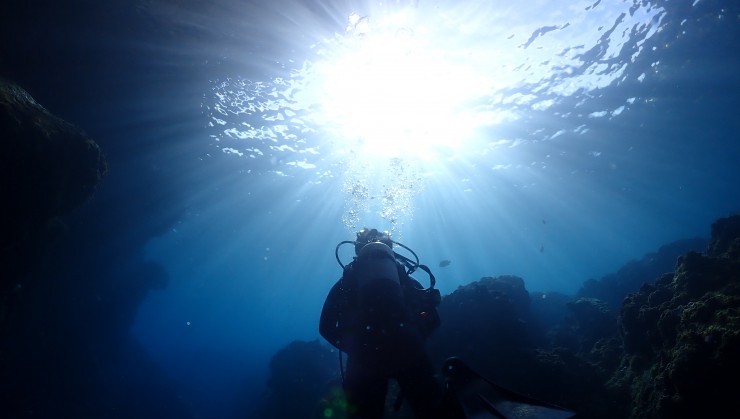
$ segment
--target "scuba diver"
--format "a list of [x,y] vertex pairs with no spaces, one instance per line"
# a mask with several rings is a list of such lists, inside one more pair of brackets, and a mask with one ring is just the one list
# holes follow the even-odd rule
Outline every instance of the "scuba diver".
[[[400,388],[400,395],[396,404],[398,409],[401,400],[407,401],[417,418],[433,418],[438,413],[437,407],[442,395],[442,386],[437,379],[425,347],[425,340],[441,323],[435,307],[441,302],[440,292],[434,288],[434,278],[428,267],[419,264],[417,255],[409,248],[392,240],[387,232],[364,228],[357,233],[357,240],[340,242],[335,252],[338,262],[343,268],[343,275],[330,290],[321,313],[319,332],[331,344],[340,350],[340,370],[343,351],[347,354],[346,373],[342,370],[343,386],[348,405],[348,416],[352,418],[382,418],[384,414],[386,395],[390,378],[396,380]],[[338,255],[340,245],[354,244],[355,256],[351,264],[343,265]],[[409,274],[420,268],[429,274],[431,286],[426,289]],[[394,252],[393,245],[401,246],[414,256],[414,261]]]
[[[426,339],[441,324],[437,308],[441,301],[440,291],[435,288],[436,280],[428,267],[419,263],[417,254],[404,245],[391,239],[389,233],[363,227],[357,234],[356,241],[342,241],[336,246],[335,255],[343,271],[343,275],[330,290],[321,312],[319,332],[328,342],[339,350],[340,369],[349,418],[378,419],[384,417],[386,395],[390,379],[396,380],[401,390],[394,407],[397,411],[406,399],[417,419],[463,419],[467,418],[530,419],[566,419],[574,416],[574,412],[512,391],[498,385],[479,374],[458,358],[449,358],[442,367],[444,386],[438,381],[425,346]],[[345,244],[354,244],[355,256],[353,261],[345,266],[339,258],[339,248]],[[425,271],[429,276],[430,286],[426,289],[410,275],[418,269]],[[394,244],[413,254],[414,261],[393,251]],[[342,352],[348,353],[346,374],[342,362]]]

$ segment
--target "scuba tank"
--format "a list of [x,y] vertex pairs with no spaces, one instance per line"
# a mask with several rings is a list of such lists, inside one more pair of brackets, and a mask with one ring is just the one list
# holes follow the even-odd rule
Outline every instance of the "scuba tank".
[[380,242],[372,242],[363,246],[358,253],[356,260],[352,264],[351,275],[356,282],[358,318],[369,333],[376,333],[371,329],[379,329],[384,330],[397,327],[407,321],[406,309],[403,291],[399,275],[399,270],[394,253],[388,245]]
[[393,250],[386,244],[379,242],[372,242],[363,246],[358,253],[356,261],[357,283],[359,289],[370,286],[379,281],[389,281],[395,283],[400,287],[400,279],[398,273],[398,268]]

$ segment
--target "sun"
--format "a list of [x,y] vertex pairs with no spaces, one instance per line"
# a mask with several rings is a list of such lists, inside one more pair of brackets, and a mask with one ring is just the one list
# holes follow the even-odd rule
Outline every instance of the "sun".
[[331,124],[336,137],[360,149],[363,153],[387,157],[413,155],[424,158],[443,150],[457,149],[477,124],[474,120],[476,116],[469,106],[477,98],[491,93],[484,87],[488,84],[461,60],[451,59],[448,52],[434,45],[433,40],[423,26],[405,26],[405,14],[391,15],[375,27],[356,16],[350,16],[350,22],[359,21],[353,26],[358,32],[343,38],[341,46],[326,54],[323,60],[316,63],[314,70],[320,85],[322,114]]

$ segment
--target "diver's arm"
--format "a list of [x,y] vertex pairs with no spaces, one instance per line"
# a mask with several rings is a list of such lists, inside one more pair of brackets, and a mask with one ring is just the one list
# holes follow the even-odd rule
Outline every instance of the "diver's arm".
[[340,327],[340,320],[342,309],[341,305],[342,301],[341,294],[341,279],[332,287],[325,301],[321,314],[319,328],[319,333],[332,345],[340,349],[341,332]]

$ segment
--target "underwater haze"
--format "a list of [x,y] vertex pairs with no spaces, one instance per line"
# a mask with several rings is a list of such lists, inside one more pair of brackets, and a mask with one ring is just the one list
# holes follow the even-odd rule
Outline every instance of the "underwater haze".
[[[22,85],[44,108],[81,128],[102,147],[110,171],[91,200],[65,218],[68,233],[49,250],[59,255],[34,277],[117,285],[81,293],[69,306],[95,298],[121,310],[121,321],[107,326],[132,339],[167,381],[161,391],[174,394],[191,418],[241,418],[263,399],[271,356],[292,341],[318,339],[318,317],[326,294],[341,274],[334,248],[364,226],[387,230],[433,269],[443,295],[484,276],[515,275],[524,279],[528,290],[574,294],[590,278],[599,278],[679,238],[707,237],[713,220],[740,211],[740,78],[740,2],[712,0],[438,1],[218,0],[208,2],[154,0],[122,2],[22,2],[4,7],[0,75]],[[101,365],[112,381],[100,386],[114,395],[120,371],[145,367],[123,360],[119,365]],[[124,291],[140,273],[143,265],[152,279],[140,294]],[[63,302],[40,314],[38,318],[65,319]],[[91,316],[66,325],[81,330],[104,317]],[[342,263],[352,260],[352,245],[337,250]],[[74,408],[51,404],[36,412],[62,411]],[[153,398],[161,390],[150,383]]]

